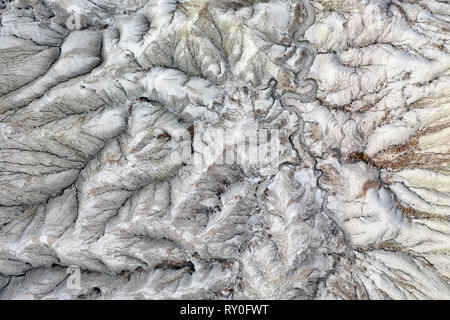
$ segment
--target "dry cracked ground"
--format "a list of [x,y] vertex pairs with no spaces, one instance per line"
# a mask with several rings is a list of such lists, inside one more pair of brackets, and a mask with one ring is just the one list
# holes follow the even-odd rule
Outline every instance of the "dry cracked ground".
[[[450,0],[0,0],[0,299],[450,299]],[[281,142],[280,158],[277,164],[220,161],[228,151],[244,159],[245,132],[254,127],[288,132]],[[195,125],[232,130],[237,138],[223,145],[205,136],[195,142],[209,152],[200,166],[174,161],[171,155],[183,143],[175,133],[184,130],[195,134]],[[68,267],[80,269],[80,287],[68,286]]]

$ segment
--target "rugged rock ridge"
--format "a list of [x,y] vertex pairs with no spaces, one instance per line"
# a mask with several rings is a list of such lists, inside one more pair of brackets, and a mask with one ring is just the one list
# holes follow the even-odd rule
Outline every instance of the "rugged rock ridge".
[[[449,220],[450,26],[450,4],[439,1],[365,1],[227,0],[213,1],[131,0],[119,2],[104,0],[17,0],[0,2],[0,299],[163,299],[167,298],[310,299],[441,299],[450,297]],[[272,132],[268,140],[257,139],[259,149],[279,142],[280,156],[251,164],[251,142],[246,135],[255,128]],[[194,158],[203,150],[200,165],[187,161],[178,161],[172,156],[188,144]],[[81,270],[81,285],[77,290],[66,286],[69,265]],[[208,132],[232,132],[225,142]],[[193,140],[180,139],[179,132],[190,133]],[[233,153],[236,163],[224,161]]]

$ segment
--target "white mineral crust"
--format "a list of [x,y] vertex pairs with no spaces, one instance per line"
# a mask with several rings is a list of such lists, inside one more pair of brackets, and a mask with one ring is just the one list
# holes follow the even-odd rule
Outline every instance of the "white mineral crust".
[[[450,299],[450,2],[446,0],[0,0],[0,299]],[[274,142],[279,144],[279,153],[257,157]],[[255,128],[267,134],[267,139],[246,137]],[[186,146],[190,160],[174,157]],[[79,286],[70,285],[76,275],[68,270],[79,270]],[[226,142],[207,132],[226,132]],[[249,155],[259,158],[257,164],[248,161]],[[187,141],[179,133],[190,133]]]

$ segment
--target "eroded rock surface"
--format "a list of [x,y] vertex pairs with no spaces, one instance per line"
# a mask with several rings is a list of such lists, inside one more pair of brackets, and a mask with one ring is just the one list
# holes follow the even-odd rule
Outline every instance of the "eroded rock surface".
[[[123,0],[13,0],[0,3],[0,299],[450,299],[450,3],[440,0]],[[251,151],[246,135],[253,127],[283,134],[256,141],[259,150],[276,140],[280,146],[279,156],[253,164],[245,159]],[[200,164],[176,159],[172,156],[186,145],[179,132],[189,132],[193,159],[203,150]],[[80,288],[68,287],[68,267],[80,269]],[[210,130],[232,132],[234,136],[223,143],[217,137],[199,133]],[[224,161],[232,152],[236,163]]]

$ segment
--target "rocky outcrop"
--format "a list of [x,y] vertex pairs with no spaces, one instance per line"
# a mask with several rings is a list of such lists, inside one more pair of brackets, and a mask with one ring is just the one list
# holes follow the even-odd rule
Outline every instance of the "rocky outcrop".
[[326,0],[129,0],[117,2],[110,0],[0,0],[0,299],[448,299],[450,295],[450,180],[449,175],[450,73],[450,4],[435,0],[408,1]]

